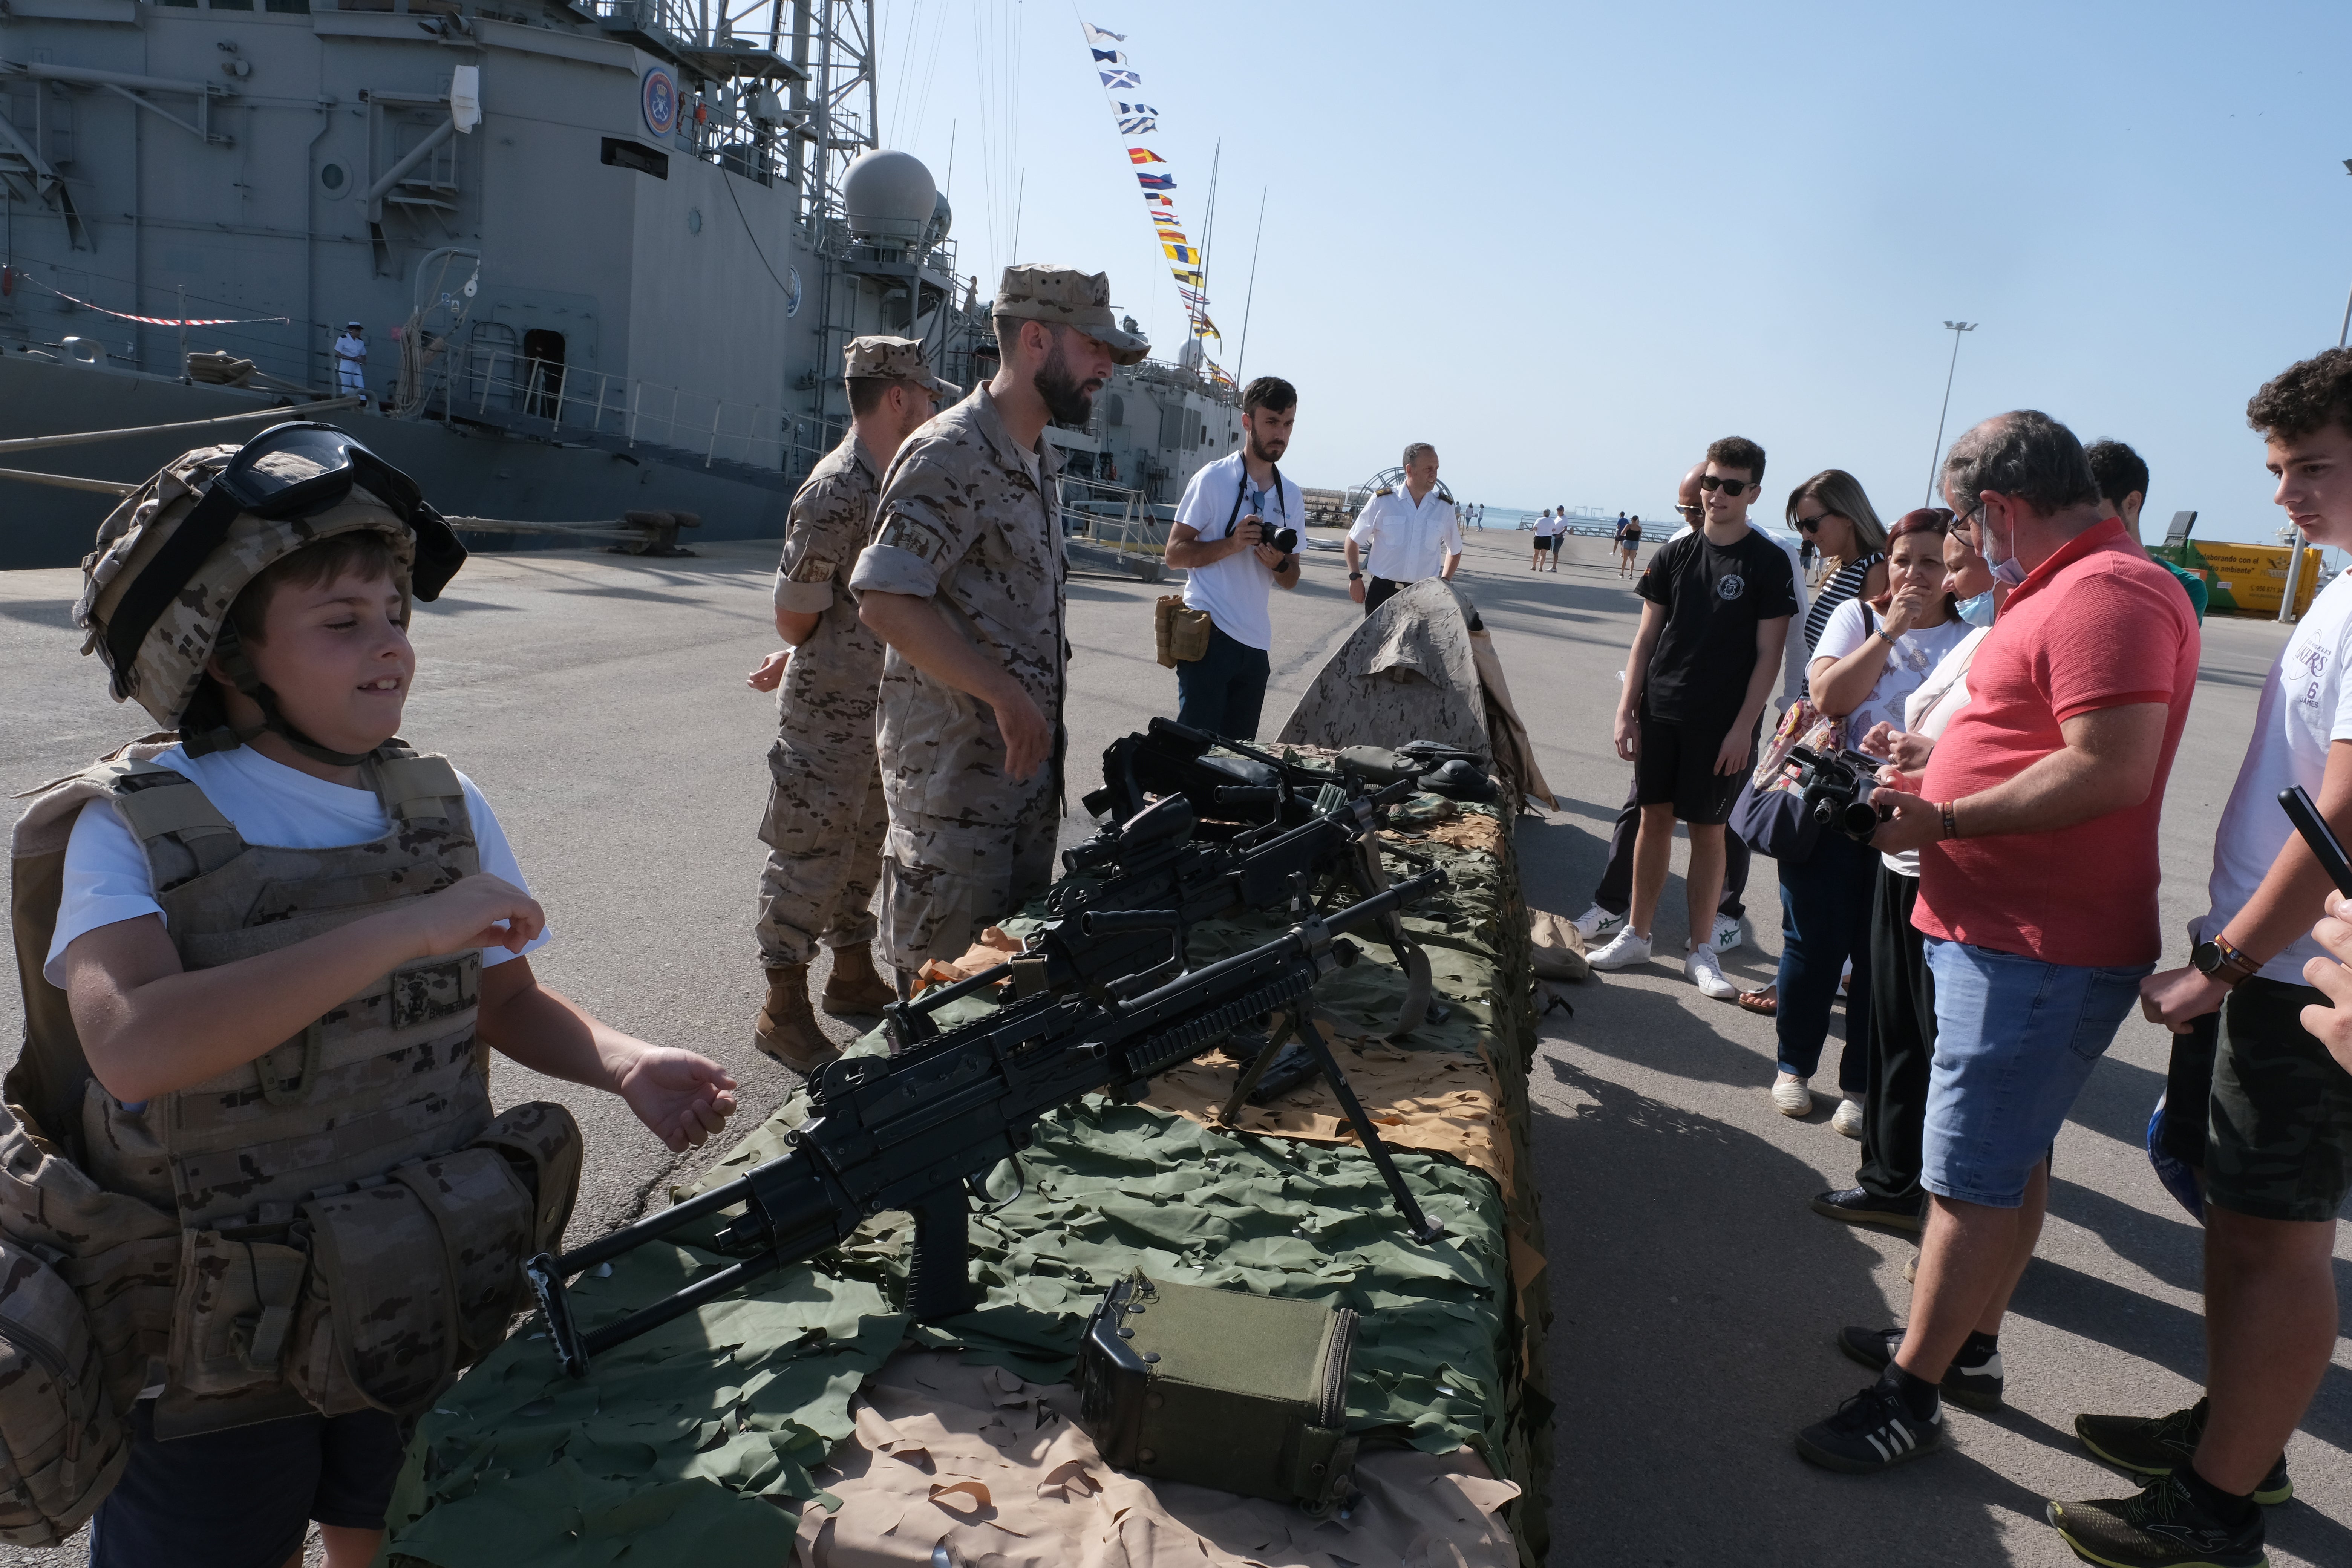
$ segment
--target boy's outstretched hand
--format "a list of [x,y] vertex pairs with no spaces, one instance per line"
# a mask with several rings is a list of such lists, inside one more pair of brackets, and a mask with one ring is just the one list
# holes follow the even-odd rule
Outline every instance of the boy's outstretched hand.
[[617,1091],[643,1123],[674,1152],[702,1145],[709,1136],[720,1131],[737,1108],[734,1079],[715,1062],[683,1049],[646,1045],[618,1075]]

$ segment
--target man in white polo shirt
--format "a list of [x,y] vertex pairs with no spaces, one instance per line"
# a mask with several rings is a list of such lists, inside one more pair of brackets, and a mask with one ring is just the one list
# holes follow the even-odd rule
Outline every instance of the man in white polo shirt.
[[1280,475],[1276,462],[1286,451],[1296,419],[1297,390],[1284,379],[1257,377],[1244,389],[1242,404],[1245,438],[1241,450],[1196,470],[1179,505],[1166,552],[1167,564],[1188,572],[1183,598],[1186,608],[1207,613],[1213,620],[1209,647],[1201,658],[1177,664],[1181,724],[1235,740],[1255,739],[1270,669],[1270,588],[1294,589],[1299,578],[1299,556],[1274,546],[1278,530],[1303,526],[1302,492]]
[[1403,449],[1404,483],[1395,489],[1381,489],[1369,500],[1349,531],[1346,546],[1351,597],[1371,615],[1387,598],[1412,582],[1435,575],[1450,582],[1460,565],[1465,544],[1450,513],[1450,500],[1436,484],[1439,457],[1431,444],[1417,441]]

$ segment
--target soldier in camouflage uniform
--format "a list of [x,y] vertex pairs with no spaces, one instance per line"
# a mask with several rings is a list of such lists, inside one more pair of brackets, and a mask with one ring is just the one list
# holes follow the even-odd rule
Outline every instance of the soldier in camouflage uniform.
[[853,423],[839,445],[817,464],[794,498],[775,587],[775,623],[789,649],[771,657],[751,679],[755,689],[782,686],[779,736],[770,753],[772,789],[761,836],[771,849],[760,888],[757,940],[769,986],[754,1037],[761,1050],[804,1074],[837,1054],[816,1022],[807,988],[807,967],[820,943],[835,955],[822,1001],[827,1011],[876,1014],[896,995],[875,970],[870,948],[877,928],[871,909],[887,818],[875,752],[874,716],[884,647],[861,622],[848,586],[850,569],[870,536],[878,479],[908,434],[933,416],[937,398],[960,393],[932,374],[914,340],[871,335],[850,342],[844,361]]
[[1107,278],[1045,265],[1007,267],[992,308],[1003,366],[992,381],[910,437],[884,479],[874,536],[851,577],[864,620],[887,641],[877,737],[889,820],[883,863],[882,940],[903,983],[928,957],[959,957],[978,931],[1010,913],[1050,881],[1060,769],[1066,644],[1056,458],[1041,438],[1047,422],[1083,423],[1113,365],[1139,362],[1149,344],[1116,324]]

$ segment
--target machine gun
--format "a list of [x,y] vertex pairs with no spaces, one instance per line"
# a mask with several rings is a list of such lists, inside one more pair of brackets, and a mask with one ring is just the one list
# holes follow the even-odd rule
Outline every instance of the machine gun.
[[[1097,993],[1114,982],[1147,983],[1151,973],[1185,963],[1190,927],[1237,910],[1288,907],[1303,912],[1318,877],[1338,870],[1364,897],[1379,892],[1384,881],[1370,835],[1388,807],[1412,792],[1409,779],[1357,798],[1340,799],[1291,828],[1275,823],[1223,844],[1194,844],[1195,815],[1187,796],[1171,795],[1065,853],[1066,879],[1047,894],[1047,923],[1024,952],[978,974],[885,1007],[885,1026],[895,1047],[902,1051],[939,1034],[932,1015],[948,1003],[1009,981],[1018,995],[1043,991]],[[1431,999],[1428,962],[1391,912],[1382,931],[1410,979],[1407,1001],[1391,1033],[1407,1034],[1425,1017],[1444,1018],[1446,1009]],[[1101,882],[1083,879],[1108,868],[1118,873]]]
[[[1031,995],[894,1057],[851,1057],[826,1065],[811,1083],[810,1119],[788,1136],[789,1152],[737,1179],[560,1257],[539,1253],[524,1264],[565,1371],[583,1377],[592,1357],[750,1282],[838,1246],[868,1216],[897,1209],[915,1216],[908,1309],[928,1321],[970,1310],[975,1302],[967,1263],[968,1188],[1029,1145],[1038,1119],[1093,1090],[1133,1102],[1155,1076],[1199,1055],[1237,1028],[1280,1008],[1312,1045],[1415,1240],[1428,1243],[1443,1232],[1420,1208],[1312,1021],[1305,1003],[1318,977],[1354,962],[1359,951],[1341,935],[1374,923],[1444,883],[1444,871],[1432,869],[1329,916],[1309,916],[1281,937],[1127,1000]],[[564,1281],[677,1228],[739,1205],[744,1210],[719,1231],[719,1247],[741,1259],[617,1321],[583,1335],[571,1312]]]
[[1145,810],[1151,797],[1181,795],[1190,802],[1198,821],[1222,816],[1256,826],[1278,823],[1297,826],[1328,806],[1318,798],[1326,786],[1344,789],[1350,796],[1361,793],[1361,781],[1351,781],[1346,772],[1288,762],[1242,742],[1223,739],[1162,717],[1152,718],[1144,732],[1129,734],[1113,742],[1104,754],[1104,787],[1085,796],[1082,803],[1090,814],[1129,820]]

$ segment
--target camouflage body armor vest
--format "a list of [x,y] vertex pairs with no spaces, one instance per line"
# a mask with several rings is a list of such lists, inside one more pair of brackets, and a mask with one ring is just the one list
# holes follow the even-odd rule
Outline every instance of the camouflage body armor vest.
[[559,1241],[575,1195],[583,1147],[562,1107],[532,1102],[493,1116],[477,1019],[479,950],[407,963],[329,1011],[298,1037],[215,1079],[129,1107],[90,1078],[60,994],[37,973],[55,920],[65,832],[84,803],[108,800],[144,847],[172,940],[188,971],[219,965],[283,947],[437,890],[478,868],[462,788],[447,762],[387,742],[361,769],[393,824],[381,838],[344,847],[298,849],[247,844],[187,777],[144,759],[163,748],[151,741],[46,790],[16,829],[16,932],[27,990],[27,1048],[6,1083],[12,1123],[0,1128],[0,1240],[48,1263],[79,1298],[107,1395],[118,1416],[142,1391],[159,1386],[155,1429],[163,1438],[310,1412],[422,1412],[466,1367],[498,1342],[524,1296],[520,1259]]

